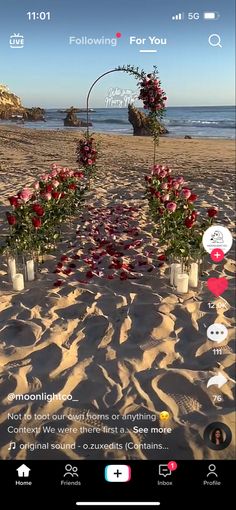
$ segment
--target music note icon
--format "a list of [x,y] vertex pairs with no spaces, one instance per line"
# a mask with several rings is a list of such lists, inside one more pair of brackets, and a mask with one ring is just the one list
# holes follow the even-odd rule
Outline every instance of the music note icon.
[[12,450],[16,449],[16,443],[11,441],[9,446],[8,450]]

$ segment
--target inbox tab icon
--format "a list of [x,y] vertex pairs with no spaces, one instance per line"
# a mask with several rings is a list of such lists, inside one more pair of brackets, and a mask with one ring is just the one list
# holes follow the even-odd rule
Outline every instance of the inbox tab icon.
[[107,465],[105,469],[105,480],[108,482],[127,482],[131,480],[131,469],[129,466],[125,465]]

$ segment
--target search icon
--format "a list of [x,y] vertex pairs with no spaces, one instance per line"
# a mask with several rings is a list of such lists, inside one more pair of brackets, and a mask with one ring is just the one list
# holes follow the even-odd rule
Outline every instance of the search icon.
[[216,46],[220,46],[218,47],[222,48],[221,41],[221,37],[217,34],[211,34],[208,39],[209,44],[214,47]]

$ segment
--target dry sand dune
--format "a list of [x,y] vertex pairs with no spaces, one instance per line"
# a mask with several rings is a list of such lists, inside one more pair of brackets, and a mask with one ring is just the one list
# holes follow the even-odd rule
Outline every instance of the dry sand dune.
[[[99,434],[69,433],[44,436],[40,431],[36,433],[36,443],[76,443],[76,449],[56,451],[57,458],[170,459],[233,458],[235,438],[226,450],[216,452],[203,445],[202,433],[208,423],[220,421],[233,428],[233,396],[234,384],[232,380],[216,392],[224,398],[222,403],[213,402],[214,388],[207,389],[207,380],[219,370],[228,377],[234,379],[234,315],[232,298],[235,273],[233,253],[229,253],[221,264],[211,264],[209,259],[198,292],[192,291],[182,298],[174,294],[168,282],[168,266],[158,261],[158,239],[153,236],[144,194],[144,174],[149,170],[152,154],[151,140],[142,138],[101,135],[102,147],[99,168],[84,208],[70,226],[65,228],[65,239],[56,253],[47,257],[38,280],[29,284],[23,293],[13,293],[7,281],[3,259],[0,268],[1,297],[0,312],[0,359],[1,425],[0,458],[55,458],[55,451],[20,449],[20,444],[35,443],[34,433],[18,432],[15,438],[6,431],[8,413],[39,413],[47,418],[15,421],[15,426],[38,427],[43,424],[55,426],[52,415],[56,413],[62,416],[58,423],[72,427],[94,426],[100,430]],[[167,163],[187,180],[199,195],[199,207],[214,205],[220,207],[220,222],[233,228],[233,142],[218,140],[182,140],[162,139],[158,150],[160,163]],[[77,137],[74,132],[50,132],[1,127],[0,134],[2,213],[6,210],[7,197],[24,184],[28,184],[54,161],[75,167],[75,144]],[[162,410],[169,410],[170,418],[164,425],[174,428],[172,433],[161,435],[133,433],[132,425],[147,426],[148,420],[121,420],[124,415],[149,414],[153,416],[153,426],[164,426],[159,416]],[[163,443],[163,450],[136,450],[83,451],[80,445],[89,438],[89,442],[124,443]],[[8,394],[13,393],[71,393],[74,401],[62,401],[26,403],[9,402]],[[218,303],[223,300],[212,298],[205,284],[208,275],[226,275],[229,280],[229,288],[224,295],[224,308],[209,309],[208,302]],[[229,336],[224,342],[221,356],[214,355],[211,341],[207,340],[206,329],[213,322],[223,322],[229,329]],[[107,426],[115,427],[114,421],[91,416],[111,413],[119,415],[118,425],[125,428],[121,432],[105,433]],[[67,256],[62,269],[71,269],[71,274],[53,273],[62,254]],[[127,265],[130,277],[123,280],[120,259]],[[10,440],[17,442],[16,450],[8,451]],[[92,279],[87,276],[90,270],[98,272]],[[109,244],[101,247],[101,240],[106,237]],[[53,286],[57,279],[63,281],[62,286]],[[68,419],[76,413],[77,419]]]

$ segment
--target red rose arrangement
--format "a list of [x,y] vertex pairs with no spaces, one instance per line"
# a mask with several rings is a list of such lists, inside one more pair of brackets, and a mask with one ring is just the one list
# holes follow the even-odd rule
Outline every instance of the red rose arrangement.
[[151,174],[145,176],[146,186],[146,195],[149,201],[149,208],[153,221],[156,223],[160,244],[164,246],[166,255],[172,255],[178,257],[191,257],[192,253],[198,251],[202,250],[201,244],[203,232],[211,225],[218,212],[217,207],[212,207],[207,210],[207,218],[201,219],[200,213],[196,208],[195,202],[197,201],[198,197],[185,183],[183,176],[173,176],[170,167],[163,165],[154,165],[151,170]]
[[139,97],[143,102],[145,109],[149,109],[153,113],[160,112],[160,113],[164,111],[165,107],[165,103],[167,99],[166,93],[164,91],[161,87],[160,80],[156,76],[155,71],[154,74],[148,74],[140,83],[140,92]]
[[26,251],[32,251],[43,252],[47,250],[54,244],[60,235],[60,226],[68,218],[75,213],[82,200],[85,189],[84,173],[80,171],[75,171],[61,166],[54,163],[51,168],[51,172],[42,174],[37,181],[33,183],[32,188],[24,188],[14,195],[9,197],[9,201],[12,211],[7,211],[6,216],[10,229],[10,233],[7,239],[7,244],[6,248],[19,252]]
[[77,162],[83,167],[85,176],[89,178],[94,174],[96,168],[96,164],[98,153],[98,146],[95,142],[95,140],[93,136],[85,134],[83,138],[80,139],[78,143],[76,152],[77,156]]
[[139,95],[139,99],[143,101],[144,109],[149,110],[148,117],[149,125],[149,129],[152,134],[153,138],[154,154],[153,161],[155,165],[156,159],[156,149],[159,142],[159,138],[161,131],[161,124],[160,122],[164,115],[167,98],[165,91],[162,89],[161,84],[156,66],[155,65],[153,73],[148,74],[142,73],[142,78],[139,83],[140,91]]

